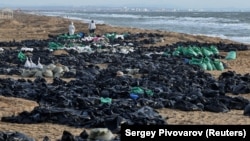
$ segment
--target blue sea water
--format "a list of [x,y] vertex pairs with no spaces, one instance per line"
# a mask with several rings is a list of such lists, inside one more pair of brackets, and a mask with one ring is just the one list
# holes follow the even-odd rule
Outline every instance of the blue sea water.
[[250,44],[250,12],[99,12],[75,11],[70,11],[66,10],[58,11],[51,11],[48,10],[36,12],[39,14],[50,16],[60,16],[66,18],[76,19],[81,20],[84,22],[88,22],[93,19],[98,23],[111,25],[116,26],[131,27],[148,29],[165,30],[167,31],[185,33],[197,35],[203,35],[223,38],[244,43]]

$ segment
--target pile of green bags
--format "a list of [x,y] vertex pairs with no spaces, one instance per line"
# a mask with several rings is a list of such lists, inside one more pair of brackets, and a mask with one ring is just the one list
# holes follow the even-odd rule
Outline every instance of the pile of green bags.
[[188,46],[189,47],[178,46],[180,47],[177,47],[175,51],[171,54],[175,56],[183,55],[187,57],[197,57],[199,56],[208,57],[212,55],[218,55],[219,53],[218,49],[214,46],[206,47]]
[[186,47],[180,46],[171,54],[174,56],[178,56],[182,55],[188,58],[192,58],[188,60],[188,63],[191,64],[197,65],[201,67],[202,69],[207,70],[224,70],[224,67],[222,62],[218,59],[210,59],[210,57],[215,55],[219,55],[219,52],[216,46],[204,47],[190,46]]
[[203,70],[210,70],[208,71],[215,70],[222,70],[220,71],[224,70],[224,66],[222,62],[218,59],[211,60],[210,58],[206,57],[204,58],[199,59],[197,58],[191,58],[193,59],[189,60],[189,64],[192,64],[200,66]]

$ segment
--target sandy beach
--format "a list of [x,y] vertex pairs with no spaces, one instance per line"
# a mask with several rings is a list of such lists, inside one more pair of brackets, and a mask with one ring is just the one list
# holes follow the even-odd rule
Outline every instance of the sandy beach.
[[[18,41],[30,39],[48,39],[48,35],[56,35],[68,32],[68,26],[71,20],[58,17],[50,17],[38,15],[32,15],[19,12],[20,13],[14,13],[14,19],[0,19],[0,41]],[[183,124],[200,125],[206,124],[215,125],[228,125],[232,124],[237,125],[241,125],[250,124],[250,117],[244,116],[242,110],[232,110],[226,113],[216,113],[197,111],[188,112],[171,109],[160,109],[159,112],[166,120],[168,124],[178,124],[185,125]],[[164,41],[156,44],[150,44],[146,46],[163,46],[167,44],[172,44],[181,41],[194,41],[212,43],[220,43],[218,42],[241,44],[236,42],[215,37],[198,36],[181,33],[169,32],[165,31],[149,30],[131,28],[117,27],[113,27],[106,25],[102,25],[98,24],[97,27],[96,34],[102,35],[109,32],[126,33],[124,32],[137,33],[158,33],[164,35]],[[17,124],[2,122],[0,120],[0,131],[18,131],[24,133],[38,140],[42,140],[46,135],[52,140],[60,139],[64,129],[78,136],[82,132],[83,128],[75,128],[67,126],[48,123],[38,124]],[[6,97],[0,96],[0,117],[15,115],[23,111],[31,111],[38,104],[35,102],[17,98]],[[246,51],[237,51],[237,59],[228,61],[229,60],[221,60],[227,64],[229,68],[222,71],[207,71],[217,78],[222,72],[231,71],[235,71],[236,73],[243,74],[250,73],[250,50]],[[76,27],[76,32],[81,32],[88,33],[87,24],[83,21],[73,20]],[[19,76],[7,76],[1,75],[0,78],[8,78],[10,77],[15,79],[22,78]],[[238,95],[250,100],[250,93],[248,94],[240,94]],[[222,54],[226,55],[226,52],[219,52]],[[48,78],[48,82],[53,81]],[[234,96],[231,93],[227,95]],[[31,77],[26,79],[32,79]]]

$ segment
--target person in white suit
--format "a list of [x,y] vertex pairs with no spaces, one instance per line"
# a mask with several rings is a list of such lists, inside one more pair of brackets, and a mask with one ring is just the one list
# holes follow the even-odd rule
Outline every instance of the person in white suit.
[[91,34],[93,34],[94,33],[96,29],[96,25],[94,21],[95,20],[91,20],[91,21],[88,26],[89,32]]
[[75,32],[75,27],[73,22],[71,22],[71,24],[69,26],[69,35],[73,35]]

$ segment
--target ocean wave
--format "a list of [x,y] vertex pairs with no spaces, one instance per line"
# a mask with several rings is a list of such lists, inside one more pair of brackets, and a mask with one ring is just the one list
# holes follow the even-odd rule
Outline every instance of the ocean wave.
[[249,36],[245,36],[243,37],[227,37],[230,39],[234,41],[237,41],[243,43],[250,44],[250,37]]
[[242,37],[236,36],[226,36],[222,34],[206,34],[206,36],[214,37],[218,37],[223,39],[227,39],[238,42],[243,43],[250,44],[250,37],[248,36],[240,36]]

